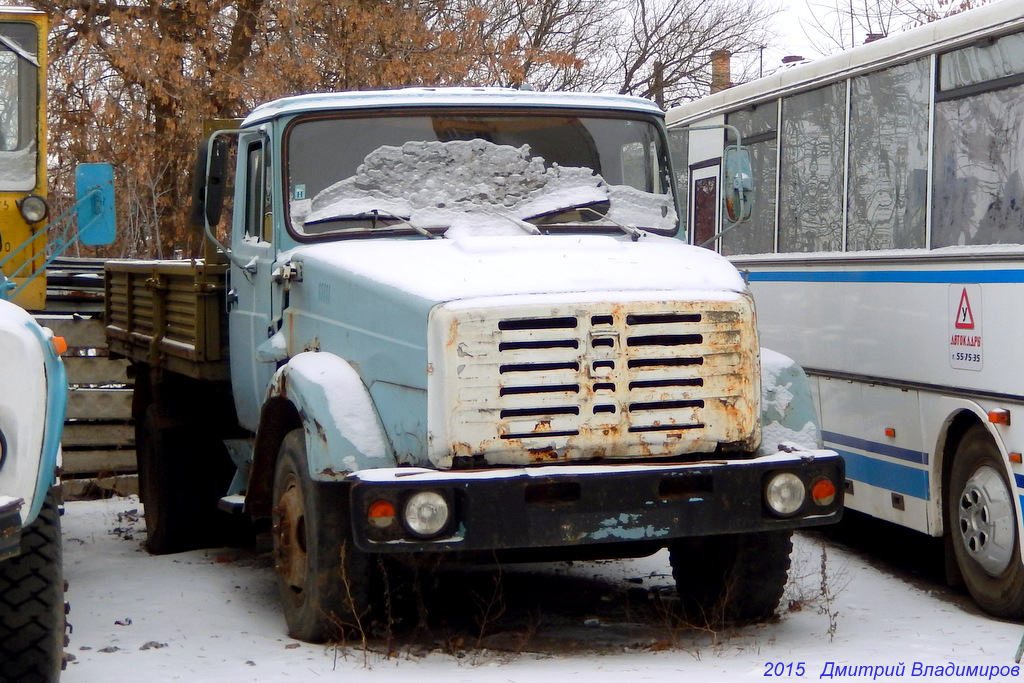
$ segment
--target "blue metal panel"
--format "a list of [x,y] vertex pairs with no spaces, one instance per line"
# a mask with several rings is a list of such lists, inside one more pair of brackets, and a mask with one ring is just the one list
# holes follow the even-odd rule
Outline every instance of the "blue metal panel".
[[41,510],[47,490],[54,481],[57,459],[65,416],[67,400],[67,379],[65,369],[50,340],[39,325],[32,321],[26,325],[36,337],[43,348],[47,387],[46,396],[46,415],[43,440],[33,506],[22,522],[27,526],[35,520]]

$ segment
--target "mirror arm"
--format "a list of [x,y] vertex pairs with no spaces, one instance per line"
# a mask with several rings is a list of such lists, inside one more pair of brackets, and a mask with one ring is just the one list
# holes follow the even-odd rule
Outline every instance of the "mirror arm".
[[233,254],[231,249],[220,241],[213,231],[213,227],[210,223],[206,202],[206,197],[209,186],[211,161],[216,147],[214,143],[218,136],[238,135],[246,131],[239,129],[222,129],[213,132],[210,136],[206,152],[205,174],[203,189],[204,195],[203,214],[204,230],[206,238],[219,249],[228,258],[230,262],[243,269],[247,269],[249,265]]
[[727,227],[721,230],[704,242],[699,245],[699,247],[706,248],[719,238],[744,223],[748,219],[741,218],[741,219],[731,224]]

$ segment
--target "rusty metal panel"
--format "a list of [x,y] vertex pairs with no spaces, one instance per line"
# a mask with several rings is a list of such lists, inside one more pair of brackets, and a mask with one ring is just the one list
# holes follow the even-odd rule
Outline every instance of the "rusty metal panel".
[[714,300],[683,300],[524,306],[503,308],[457,308],[436,310],[431,322],[441,331],[432,335],[431,457],[438,466],[450,466],[456,456],[483,458],[486,463],[516,465],[601,459],[661,458],[713,452],[719,444],[753,451],[759,440],[759,377],[757,343],[752,303],[746,295]]

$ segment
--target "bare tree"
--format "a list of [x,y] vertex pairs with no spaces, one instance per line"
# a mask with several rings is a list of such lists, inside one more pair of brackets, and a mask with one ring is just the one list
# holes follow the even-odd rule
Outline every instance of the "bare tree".
[[624,9],[624,21],[618,22],[622,28],[617,40],[619,48],[607,58],[606,84],[615,84],[620,93],[654,98],[659,89],[667,105],[702,96],[709,91],[711,52],[720,49],[734,53],[768,41],[767,24],[776,11],[758,0],[722,0],[718,2],[693,2],[689,0],[633,0]]
[[821,2],[809,3],[810,16],[802,22],[804,32],[816,51],[824,55],[833,53],[884,37],[988,3],[989,0],[826,0]]
[[72,168],[81,161],[112,161],[125,199],[119,203],[122,224],[130,227],[121,238],[119,253],[134,255],[197,253],[203,238],[186,227],[192,160],[204,119],[241,117],[260,102],[293,93],[417,85],[500,85],[551,90],[615,91],[646,97],[662,96],[668,104],[707,93],[710,52],[716,49],[738,50],[766,42],[765,28],[772,12],[759,0],[455,0],[65,0],[33,0],[34,5],[51,15],[50,130],[51,196],[62,201],[73,193]]

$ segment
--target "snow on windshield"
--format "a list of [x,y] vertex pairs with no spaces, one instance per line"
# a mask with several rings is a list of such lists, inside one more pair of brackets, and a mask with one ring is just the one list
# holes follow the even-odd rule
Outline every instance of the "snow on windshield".
[[[468,140],[407,142],[400,147],[382,146],[368,154],[354,175],[324,189],[311,200],[297,200],[292,207],[293,225],[298,232],[312,223],[377,214],[384,217],[402,218],[421,228],[450,228],[472,231],[475,224],[488,233],[523,234],[522,221],[575,208],[608,203],[595,209],[608,215],[600,225],[622,224],[656,230],[674,230],[676,217],[671,195],[647,193],[628,186],[610,185],[590,168],[546,165],[543,158],[531,155],[529,144],[517,148],[476,139]],[[586,210],[580,215],[585,222],[601,216]]]

